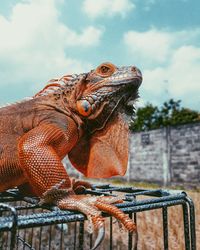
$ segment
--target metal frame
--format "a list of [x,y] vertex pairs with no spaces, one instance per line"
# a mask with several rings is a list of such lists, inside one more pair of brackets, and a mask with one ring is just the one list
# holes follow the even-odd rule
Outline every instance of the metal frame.
[[[159,189],[153,190],[128,187],[120,187],[108,185],[93,185],[92,190],[86,190],[85,193],[93,195],[115,195],[123,192],[125,196],[125,202],[115,205],[129,215],[137,224],[137,212],[139,212],[161,208],[162,209],[163,227],[163,241],[164,249],[168,250],[168,207],[179,205],[182,205],[184,226],[185,250],[196,250],[195,219],[195,214],[193,201],[188,197],[186,193],[182,191],[166,190]],[[24,242],[27,248],[25,249],[35,249],[21,237],[17,236],[17,230],[64,223],[75,222],[79,222],[79,228],[75,227],[74,232],[75,236],[74,241],[74,249],[78,249],[83,250],[83,245],[85,232],[84,227],[85,216],[81,213],[69,211],[61,211],[56,207],[41,207],[46,209],[45,212],[40,212],[36,213],[19,215],[21,211],[25,211],[30,209],[34,211],[42,206],[38,205],[38,199],[34,198],[24,197],[20,195],[17,189],[14,189],[0,194],[0,215],[3,214],[0,218],[0,238],[2,232],[10,232],[10,246],[10,250],[14,249],[18,241]],[[112,218],[110,218],[110,249],[112,249],[113,241]],[[137,249],[137,246],[133,246],[132,237],[129,233],[128,240],[128,249]],[[18,206],[7,205],[17,201],[24,201],[26,205],[16,205]],[[145,199],[139,200],[137,199],[141,196],[146,196]],[[90,246],[92,246],[92,236],[90,242]],[[108,216],[105,213],[104,216]]]

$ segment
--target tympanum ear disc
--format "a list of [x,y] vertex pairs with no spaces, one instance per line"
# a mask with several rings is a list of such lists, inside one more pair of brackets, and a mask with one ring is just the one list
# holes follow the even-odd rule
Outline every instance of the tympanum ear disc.
[[86,117],[90,115],[92,111],[92,107],[90,103],[86,100],[78,100],[76,106],[77,104],[77,109],[78,111],[81,115]]

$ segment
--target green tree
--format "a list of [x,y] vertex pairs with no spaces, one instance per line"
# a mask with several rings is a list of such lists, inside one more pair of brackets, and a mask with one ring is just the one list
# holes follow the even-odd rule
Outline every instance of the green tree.
[[191,110],[187,108],[182,108],[178,111],[174,111],[171,117],[170,125],[182,124],[189,123],[197,121],[200,121],[200,114],[196,111]]
[[170,101],[164,102],[159,111],[160,122],[158,123],[158,127],[161,127],[171,125],[171,121],[172,117],[175,113],[179,114],[180,110],[180,100],[176,101],[175,101],[172,99],[168,100]]
[[156,124],[158,119],[159,111],[157,107],[152,105],[153,104],[147,104],[146,106],[142,108],[138,108],[137,113],[136,111],[134,122],[131,123],[131,129],[135,131],[143,131],[151,129],[155,129],[157,127]]
[[176,101],[172,99],[168,101],[163,103],[163,105],[159,108],[149,103],[144,107],[142,108],[138,108],[134,118],[134,121],[131,123],[130,128],[133,131],[146,131],[148,130],[160,128],[171,125],[175,125],[189,123],[197,121],[200,121],[200,113],[196,111],[186,108],[181,107],[181,102],[180,100]]

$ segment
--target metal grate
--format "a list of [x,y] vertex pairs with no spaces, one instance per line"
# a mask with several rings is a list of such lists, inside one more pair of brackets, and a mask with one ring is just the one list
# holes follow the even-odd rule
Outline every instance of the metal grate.
[[[45,249],[81,249],[91,249],[95,236],[89,235],[86,231],[84,227],[86,223],[86,219],[84,215],[78,212],[66,211],[62,211],[55,207],[42,207],[38,205],[38,199],[34,198],[24,197],[20,195],[16,188],[0,194],[0,249]],[[168,222],[168,208],[172,206],[182,205],[185,243],[185,250],[196,250],[195,221],[194,205],[192,201],[185,192],[179,191],[156,189],[158,190],[151,190],[128,187],[119,187],[107,185],[93,185],[93,190],[86,190],[86,194],[97,195],[118,195],[124,193],[126,202],[115,205],[130,216],[137,224],[137,213],[149,210],[162,209],[163,237],[163,248],[167,250],[169,241],[168,237],[169,233]],[[106,230],[107,238],[106,249],[115,249],[114,245],[115,237],[113,219],[104,213],[107,218]],[[127,245],[120,249],[137,249],[137,244],[133,242],[133,236],[127,232]]]

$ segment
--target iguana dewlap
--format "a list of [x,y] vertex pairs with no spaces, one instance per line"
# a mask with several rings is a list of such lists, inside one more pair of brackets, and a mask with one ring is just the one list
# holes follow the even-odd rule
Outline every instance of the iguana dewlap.
[[[53,193],[51,202],[56,204],[62,209],[78,210],[84,213],[92,222],[94,226],[103,236],[104,223],[99,211],[105,211],[111,214],[121,221],[128,230],[133,231],[135,226],[131,219],[110,203],[120,202],[118,198],[94,197],[89,197],[85,195],[76,195],[73,189],[85,184],[81,182],[72,183],[62,163],[62,159],[67,155],[74,167],[88,177],[99,178],[110,177],[116,175],[124,175],[126,171],[128,158],[128,127],[121,116],[128,101],[137,99],[138,89],[142,81],[141,72],[135,67],[117,67],[110,63],[103,63],[96,69],[80,75],[68,75],[61,78],[51,80],[47,86],[33,97],[27,100],[0,108],[0,192],[18,186],[23,191],[41,197],[51,197],[51,192]],[[56,199],[55,190],[58,194]],[[100,238],[95,246],[99,244]]]

